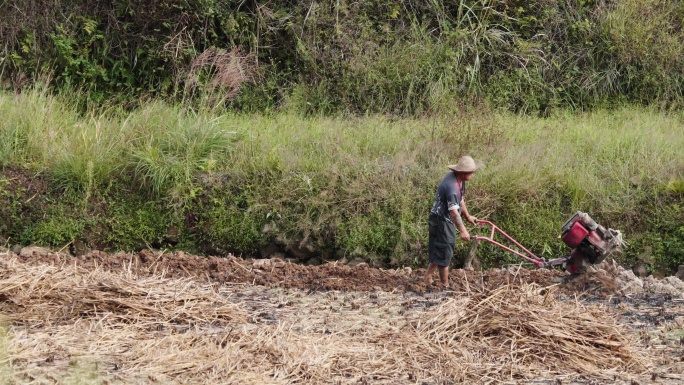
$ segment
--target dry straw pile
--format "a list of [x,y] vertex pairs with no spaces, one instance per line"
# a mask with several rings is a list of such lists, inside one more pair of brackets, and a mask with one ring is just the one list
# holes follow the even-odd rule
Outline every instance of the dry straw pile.
[[471,364],[470,373],[485,378],[500,379],[542,375],[547,378],[574,372],[601,378],[612,378],[623,372],[637,373],[645,371],[648,360],[634,345],[624,329],[610,316],[598,307],[587,307],[577,301],[559,301],[549,290],[541,289],[535,285],[512,286],[508,285],[492,291],[471,294],[463,305],[451,301],[444,304],[431,316],[417,327],[419,334],[454,354],[459,361]]
[[558,301],[551,291],[531,285],[507,286],[492,291],[459,294],[440,302],[409,294],[379,292],[367,293],[320,293],[307,295],[293,290],[270,291],[260,287],[215,285],[189,279],[167,279],[162,276],[136,277],[129,269],[116,273],[100,269],[88,270],[75,266],[26,265],[11,257],[0,261],[0,312],[9,318],[2,344],[5,354],[0,354],[0,368],[11,380],[62,382],[74,367],[86,365],[89,372],[80,375],[116,383],[238,383],[242,384],[341,383],[419,383],[423,381],[444,381],[488,383],[512,382],[527,378],[570,378],[580,376],[611,379],[620,373],[636,374],[646,370],[649,361],[620,326],[602,308],[586,306],[576,301]]

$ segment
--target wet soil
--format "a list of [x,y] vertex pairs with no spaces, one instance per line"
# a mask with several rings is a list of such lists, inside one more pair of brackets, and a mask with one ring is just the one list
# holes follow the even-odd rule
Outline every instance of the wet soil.
[[643,374],[631,381],[631,385],[638,384],[684,384],[684,296],[680,295],[649,293],[619,296],[596,296],[586,295],[581,299],[586,302],[593,302],[601,304],[613,315],[618,323],[624,325],[638,337],[638,343],[653,353],[655,361],[650,373]]
[[[331,262],[318,266],[307,266],[278,259],[244,259],[232,256],[221,257],[188,255],[182,252],[166,253],[150,250],[144,250],[135,254],[124,253],[112,254],[96,251],[77,257],[67,254],[38,252],[28,253],[22,252],[20,258],[23,262],[39,264],[77,264],[84,267],[99,267],[112,270],[128,270],[138,275],[157,274],[172,278],[193,277],[219,283],[245,283],[267,287],[294,288],[315,291],[337,290],[342,291],[364,291],[377,290],[424,293],[444,289],[438,283],[426,284],[424,280],[425,269],[383,269],[373,268],[365,264],[350,266],[335,262]],[[546,270],[530,270],[522,268],[510,268],[506,270],[491,270],[486,272],[468,271],[457,269],[450,272],[450,289],[456,291],[476,290],[480,288],[490,288],[517,282],[536,283],[542,286],[553,285],[557,278],[566,275],[562,272]]]

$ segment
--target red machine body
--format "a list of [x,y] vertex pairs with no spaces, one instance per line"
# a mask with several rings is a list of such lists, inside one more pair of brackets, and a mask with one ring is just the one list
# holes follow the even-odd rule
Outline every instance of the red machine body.
[[584,226],[578,222],[574,222],[568,231],[564,234],[562,238],[565,243],[572,248],[576,248],[587,236],[591,232]]
[[620,232],[612,229],[607,229],[597,223],[586,213],[578,211],[562,226],[562,233],[561,238],[565,244],[573,249],[569,256],[566,264],[567,270],[573,273],[581,273],[587,262],[593,264],[600,264],[604,259],[618,250],[624,245]]

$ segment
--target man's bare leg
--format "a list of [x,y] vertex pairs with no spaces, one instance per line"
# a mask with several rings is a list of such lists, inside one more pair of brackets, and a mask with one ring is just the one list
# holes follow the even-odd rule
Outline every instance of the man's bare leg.
[[432,277],[437,269],[439,265],[435,263],[430,263],[425,276],[425,283],[428,284],[432,284],[433,280]]
[[449,276],[448,278],[449,272],[449,267],[447,266],[439,266],[439,275],[441,283],[445,286],[449,286]]

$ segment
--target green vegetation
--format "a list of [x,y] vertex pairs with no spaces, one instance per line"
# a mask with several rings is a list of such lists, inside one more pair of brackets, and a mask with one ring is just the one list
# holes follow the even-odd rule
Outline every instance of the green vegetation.
[[[82,116],[76,104],[36,89],[18,95],[0,94],[0,131],[4,177],[0,184],[2,233],[7,243],[39,243],[61,248],[76,239],[101,249],[177,248],[215,254],[234,252],[253,254],[272,240],[283,246],[306,243],[313,246],[322,257],[351,256],[422,265],[426,259],[427,215],[437,183],[447,171],[446,166],[466,152],[487,164],[470,185],[468,196],[470,211],[495,222],[534,252],[550,258],[568,252],[557,237],[561,224],[576,210],[587,211],[603,225],[623,230],[631,246],[623,257],[626,262],[638,257],[650,246],[648,261],[654,269],[666,270],[684,262],[684,206],[680,205],[684,193],[683,116],[635,107],[575,114],[561,112],[545,119],[467,107],[456,113],[421,119],[376,116],[358,117],[303,117],[297,114],[243,115],[198,111],[153,100],[127,113],[115,108]],[[484,262],[489,265],[519,261],[493,248]]]
[[0,2],[0,76],[6,88],[20,89],[32,84],[49,83],[53,90],[67,94],[77,90],[88,94],[81,107],[99,107],[102,103],[129,102],[151,95],[182,102],[245,111],[269,111],[284,107],[304,113],[385,113],[417,116],[452,110],[458,105],[484,101],[510,110],[547,115],[558,107],[582,111],[599,107],[621,106],[626,102],[672,109],[682,108],[684,52],[684,3],[670,0],[578,1],[464,0],[454,1],[378,0],[329,2],[181,0],[158,2],[55,0],[48,5],[29,0]]
[[[343,255],[410,264],[423,263],[425,255],[425,216],[445,167],[466,152],[488,163],[470,188],[472,210],[490,218],[536,252],[551,257],[566,252],[555,236],[560,225],[576,210],[589,211],[600,223],[624,230],[632,245],[624,259],[646,258],[654,269],[668,269],[684,262],[682,124],[684,77],[684,3],[661,0],[592,1],[393,1],[385,0],[321,2],[192,0],[157,2],[55,0],[47,6],[28,0],[0,3],[0,89],[0,210],[0,232],[7,243],[39,243],[62,248],[80,242],[99,248],[135,250],[142,247],[177,248],[208,253],[254,253],[273,241],[285,248],[311,246],[326,258]],[[517,261],[493,248],[485,264]]]

